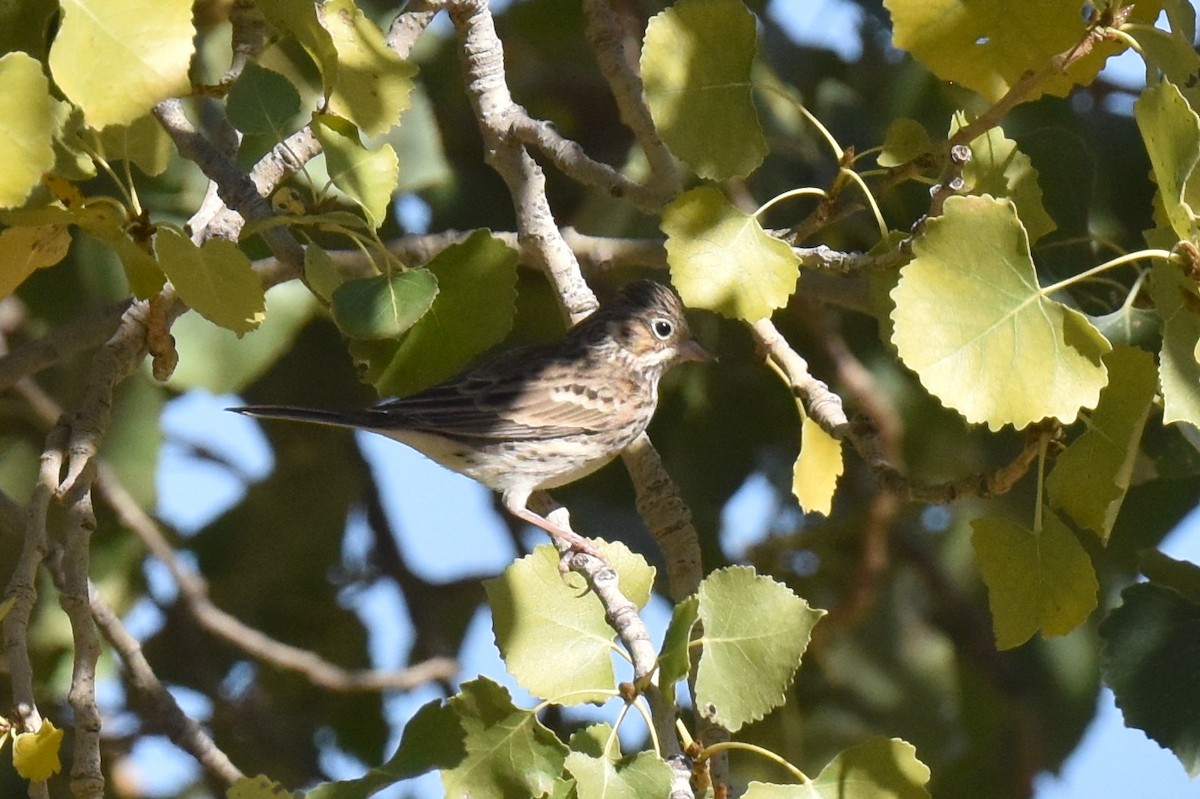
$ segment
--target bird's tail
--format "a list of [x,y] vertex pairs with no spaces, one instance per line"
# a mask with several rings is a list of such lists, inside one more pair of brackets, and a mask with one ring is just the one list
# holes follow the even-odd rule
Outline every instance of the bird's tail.
[[258,405],[226,408],[226,410],[253,417],[291,420],[339,427],[362,428],[372,428],[378,425],[380,420],[368,410],[354,411],[344,411],[326,410],[277,405]]

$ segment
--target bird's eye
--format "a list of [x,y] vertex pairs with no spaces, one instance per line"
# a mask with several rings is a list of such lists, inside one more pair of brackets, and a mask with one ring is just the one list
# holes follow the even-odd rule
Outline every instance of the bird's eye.
[[659,339],[664,340],[668,339],[674,331],[674,326],[668,319],[659,318],[652,321],[652,329],[654,333]]

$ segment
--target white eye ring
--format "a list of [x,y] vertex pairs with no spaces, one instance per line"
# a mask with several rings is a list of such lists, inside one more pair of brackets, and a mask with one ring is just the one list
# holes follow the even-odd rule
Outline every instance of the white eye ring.
[[667,340],[674,332],[674,325],[670,320],[660,317],[652,320],[651,324],[651,328],[655,336],[661,340]]

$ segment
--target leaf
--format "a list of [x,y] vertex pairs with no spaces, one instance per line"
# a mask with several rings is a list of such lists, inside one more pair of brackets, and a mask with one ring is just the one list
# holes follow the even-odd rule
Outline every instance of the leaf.
[[0,162],[5,166],[0,172],[0,208],[9,208],[21,205],[39,181],[43,173],[55,163],[55,154],[51,139],[57,128],[53,103],[49,93],[49,85],[39,62],[22,52],[10,52],[0,57]]
[[917,759],[915,747],[902,739],[876,738],[844,750],[834,757],[810,783],[798,785],[778,785],[752,781],[743,797],[747,799],[928,799],[929,794],[924,787],[930,778],[930,769]]
[[810,417],[804,415],[801,430],[801,448],[793,470],[792,492],[804,512],[815,512],[829,517],[838,480],[844,469],[840,442],[831,436]]
[[420,85],[415,85],[410,97],[410,107],[402,113],[400,124],[389,133],[388,138],[396,151],[402,167],[396,189],[396,193],[408,193],[447,183],[453,179],[453,173],[446,158],[441,133],[431,101]]
[[[1010,0],[1004,3],[975,3],[970,0],[883,0],[892,20],[894,46],[909,52],[942,80],[958,83],[983,95],[990,103],[999,99],[1028,71],[1050,66],[1052,58],[1082,40],[1086,25],[1078,3],[1059,0]],[[1120,48],[1101,42],[1090,57],[1074,65],[1069,72],[1056,74],[1039,84],[1025,100],[1030,101],[1044,94],[1064,96],[1073,85],[1090,83],[1104,63],[1105,59]]]
[[1171,227],[1180,240],[1190,240],[1196,237],[1195,210],[1200,207],[1200,182],[1194,183],[1190,180],[1200,159],[1200,119],[1173,84],[1163,81],[1144,90],[1134,105],[1134,114],[1149,156],[1155,181]]
[[[541,545],[531,554],[512,563],[499,578],[483,581],[492,611],[496,641],[508,670],[523,688],[539,698],[568,705],[610,700],[616,687],[612,661],[613,628],[607,623],[603,607],[594,595],[567,584],[558,568],[558,552],[550,545]],[[640,608],[649,600],[655,570],[621,544],[599,543],[599,547],[619,575],[621,591]]]
[[297,795],[287,790],[280,784],[263,775],[259,775],[252,777],[242,777],[229,786],[225,793],[226,799],[291,799]]
[[351,351],[355,358],[368,364],[365,378],[384,396],[405,395],[434,384],[457,373],[484,350],[500,342],[511,329],[515,312],[517,256],[513,250],[484,230],[473,232],[465,241],[446,248],[426,265],[438,279],[439,293],[428,313],[412,327],[400,342],[352,342]]
[[662,797],[670,794],[671,768],[664,760],[652,751],[642,751],[631,757],[615,760],[605,757],[592,757],[574,750],[565,758],[565,768],[575,779],[576,796],[580,799],[643,799],[647,797]]
[[810,639],[812,628],[826,611],[813,608],[785,586],[765,576],[758,576],[752,567],[734,566],[715,571],[706,577],[699,587],[699,615],[704,631],[695,689],[697,710],[705,717],[734,732],[747,723],[760,719],[782,703]]
[[1162,321],[1162,347],[1159,360],[1159,375],[1164,401],[1163,420],[1165,424],[1185,422],[1200,428],[1200,393],[1196,390],[1200,382],[1200,363],[1197,359],[1196,350],[1200,337],[1200,287],[1177,266],[1169,263],[1158,263],[1151,269],[1150,292]]
[[1020,646],[1040,630],[1044,636],[1064,635],[1083,622],[1097,605],[1098,583],[1088,555],[1072,533],[1052,511],[1043,515],[1043,529],[1038,533],[1002,518],[982,517],[972,520],[972,543],[983,579],[987,586],[997,648],[1004,650]]
[[321,783],[304,793],[304,799],[366,799],[383,789],[437,768],[450,768],[461,762],[466,754],[464,742],[465,733],[457,716],[449,705],[439,700],[432,700],[421,707],[407,722],[397,751],[388,761],[379,767],[370,769],[361,778]]
[[702,177],[717,180],[748,175],[761,164],[768,149],[752,99],[751,70],[756,51],[755,18],[739,0],[681,0],[650,19],[645,34],[641,60],[645,97],[656,128],[671,151]]
[[561,773],[568,749],[555,735],[540,723],[532,712],[516,708],[505,689],[484,676],[462,684],[460,693],[450,699],[449,704],[458,716],[465,735],[466,756],[459,764],[441,772],[445,795],[457,797],[469,796],[473,799],[508,799],[515,796],[538,797],[550,791]]
[[141,245],[135,242],[122,232],[120,236],[107,236],[103,234],[97,236],[116,252],[120,260],[131,290],[138,299],[147,299],[160,291],[165,283],[166,278],[154,256]]
[[300,95],[296,88],[282,75],[250,61],[232,86],[227,97],[226,109],[230,122],[243,133],[271,135],[280,140],[285,138],[289,126],[301,109]]
[[357,130],[344,119],[325,114],[315,114],[313,120],[312,131],[324,150],[327,171],[332,182],[349,197],[362,206],[372,226],[378,228],[386,219],[391,197],[397,184],[399,173],[399,161],[390,144],[383,144],[371,151],[364,147],[358,137]]
[[1155,311],[1136,307],[1131,304],[1126,304],[1111,313],[1097,317],[1087,317],[1093,326],[1106,338],[1113,347],[1124,346],[1146,346],[1157,340],[1160,327],[1160,318]]
[[171,141],[162,127],[152,115],[145,114],[127,124],[107,126],[99,135],[100,151],[110,163],[125,160],[135,165],[147,176],[156,176],[162,174],[169,164],[173,149]]
[[128,123],[145,114],[160,100],[186,93],[189,85],[187,71],[193,52],[192,3],[188,0],[62,0],[62,21],[50,53],[49,64],[55,82],[72,101],[82,109],[88,126],[99,129],[108,125]]
[[799,259],[786,243],[769,235],[753,216],[737,209],[715,188],[702,186],[683,193],[666,207],[660,227],[667,236],[666,248],[672,279],[686,305],[715,311],[727,317],[753,322],[769,316],[773,310],[783,307],[794,290],[799,276]]
[[253,271],[250,261],[233,242],[213,238],[199,248],[189,239],[169,228],[160,228],[155,237],[155,251],[158,262],[184,302],[211,322],[241,335],[257,327],[265,315],[265,301],[261,280]]
[[[1127,725],[1142,730],[1153,740],[1172,751],[1193,779],[1200,774],[1200,656],[1200,604],[1172,589],[1152,582],[1132,585],[1121,591],[1122,602],[1100,625],[1102,676],[1114,693]],[[1194,564],[1187,564],[1194,584],[1200,571]]]
[[323,26],[328,30],[337,51],[338,67],[329,96],[328,108],[333,113],[350,120],[370,136],[375,136],[397,124],[401,112],[408,108],[412,82],[417,70],[389,49],[379,28],[358,9],[352,0],[329,0],[321,6]]
[[0,231],[0,299],[12,294],[16,288],[38,269],[51,266],[62,260],[67,254],[71,239],[67,227],[59,225],[43,225],[34,227],[11,227]]
[[1142,350],[1124,347],[1112,351],[1105,358],[1110,378],[1089,421],[1088,429],[1058,456],[1045,484],[1050,504],[1063,512],[1077,524],[1094,532],[1106,543],[1128,488],[1143,429],[1157,388],[1157,372],[1153,357]]
[[50,171],[57,178],[80,181],[87,180],[96,176],[96,166],[91,156],[83,147],[83,137],[86,130],[82,110],[68,102],[52,98],[55,130],[53,144],[56,158]]
[[[972,156],[962,171],[968,193],[1011,199],[1032,243],[1054,230],[1057,226],[1044,207],[1042,191],[1038,182],[1038,173],[1028,156],[1018,150],[1016,142],[1005,137],[1000,126],[989,129],[986,133],[970,142]],[[967,124],[966,116],[958,114],[950,133]]]
[[921,156],[936,154],[936,149],[925,127],[915,120],[901,117],[895,120],[888,127],[881,150],[877,158],[878,166],[885,168],[893,168],[910,162]]
[[298,282],[293,281],[274,286],[265,296],[265,320],[251,335],[241,338],[228,329],[207,323],[194,314],[185,314],[171,327],[180,361],[167,384],[174,390],[202,389],[216,394],[239,393],[262,375],[293,345],[296,336],[315,313],[317,305],[306,288]]
[[325,96],[329,94],[338,74],[338,53],[330,32],[322,26],[318,17],[316,4],[294,0],[255,0],[255,5],[263,15],[276,29],[291,34],[312,60],[320,73]]
[[994,431],[1009,423],[1020,428],[1049,416],[1070,423],[1082,408],[1093,408],[1108,377],[1101,358],[1111,347],[1079,312],[1048,299],[1038,284],[1025,233],[1011,201],[982,196],[949,197],[941,217],[928,220],[925,232],[913,242],[914,259],[901,270],[901,279],[892,293],[893,340],[904,363],[916,372],[925,388],[972,423],[985,423]]
[[698,619],[699,599],[695,594],[677,603],[666,631],[659,659],[659,687],[669,697],[674,697],[675,683],[687,677],[691,666],[691,650],[692,632]]
[[21,777],[32,782],[43,782],[61,771],[60,752],[64,731],[58,728],[48,719],[44,719],[36,732],[23,732],[14,734],[12,755],[14,768]]
[[439,292],[439,285],[435,276],[427,269],[413,269],[404,272],[351,280],[341,284],[332,294],[331,309],[334,321],[345,335],[363,339],[388,339],[400,336],[429,311]]

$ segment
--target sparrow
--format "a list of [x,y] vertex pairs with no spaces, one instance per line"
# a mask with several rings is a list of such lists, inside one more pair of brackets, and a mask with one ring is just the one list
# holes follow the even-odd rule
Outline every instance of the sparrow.
[[685,361],[710,361],[714,358],[692,337],[679,297],[665,285],[641,279],[623,286],[613,298],[569,330],[563,338],[551,343],[514,350],[410,396],[389,399],[362,410],[324,410],[278,405],[237,406],[228,410],[254,417],[291,420],[367,430],[406,444],[442,466],[470,477],[499,493],[507,512],[565,541],[574,550],[601,557],[587,540],[527,508],[532,492],[564,486],[594,472],[616,457],[646,429],[657,407],[659,378],[670,368]]

